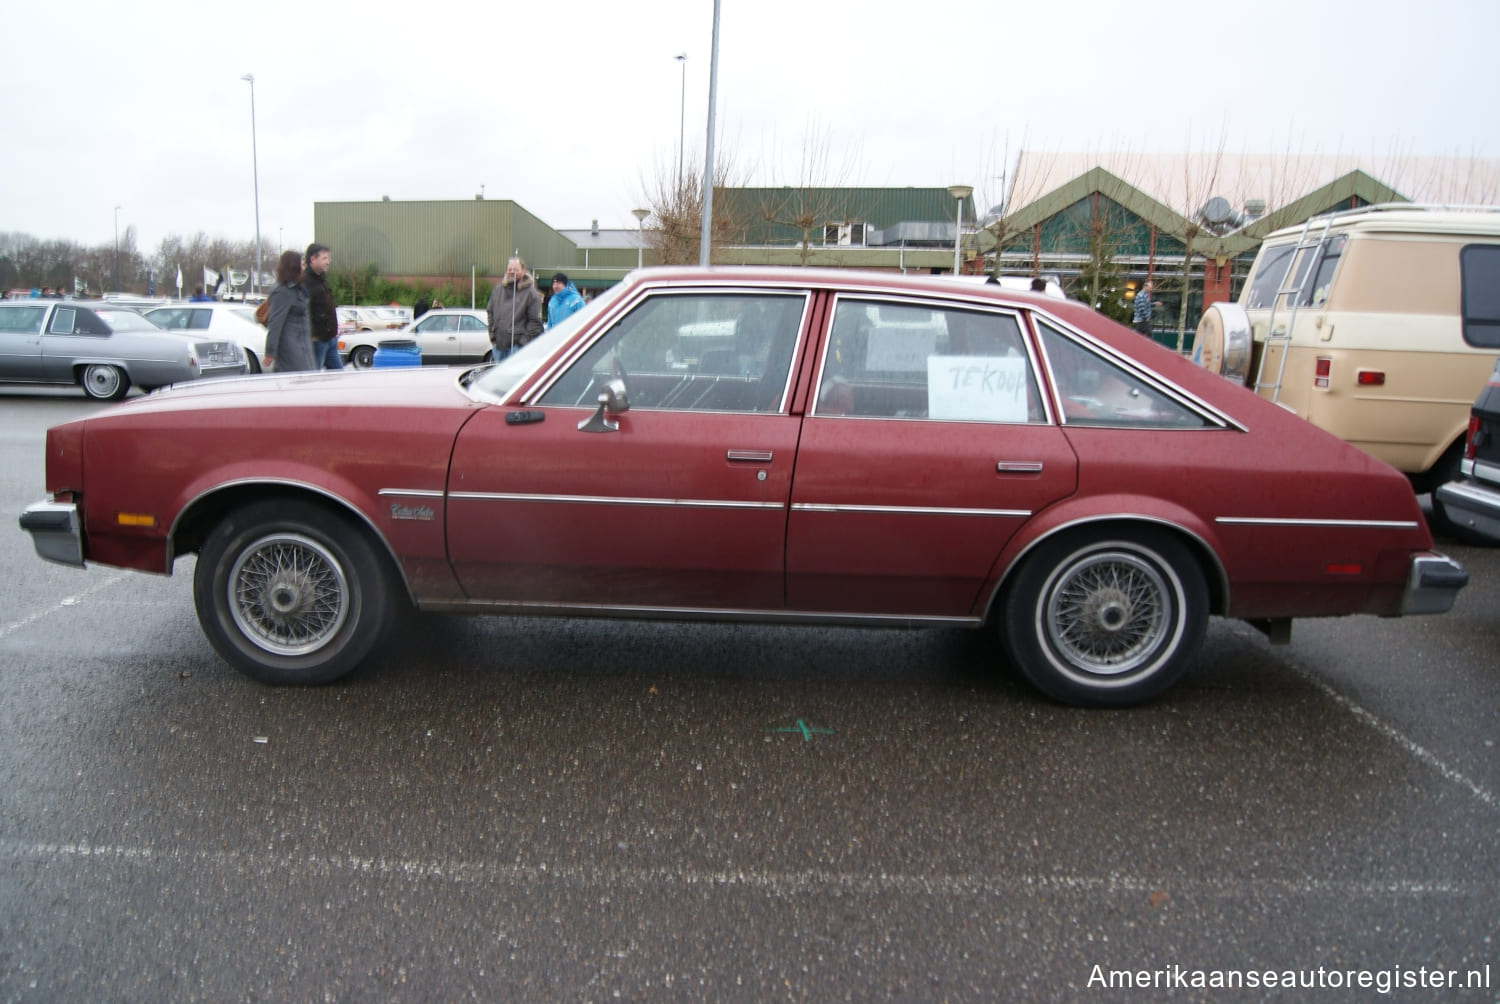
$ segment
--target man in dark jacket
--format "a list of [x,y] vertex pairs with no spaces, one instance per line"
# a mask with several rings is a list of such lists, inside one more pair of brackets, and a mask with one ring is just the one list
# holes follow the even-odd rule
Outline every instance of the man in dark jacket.
[[326,273],[331,261],[331,255],[327,246],[314,242],[307,247],[302,283],[307,292],[309,324],[313,345],[315,369],[339,370],[343,368],[338,351],[338,318],[333,296],[327,282]]
[[504,280],[493,289],[487,305],[489,335],[492,346],[491,360],[498,362],[529,342],[543,331],[542,300],[533,280],[520,258],[511,258],[508,263]]

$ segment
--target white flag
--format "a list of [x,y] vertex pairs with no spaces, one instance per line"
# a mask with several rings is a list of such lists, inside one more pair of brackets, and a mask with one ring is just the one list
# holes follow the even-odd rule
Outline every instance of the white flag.
[[220,277],[219,273],[205,266],[203,268],[203,283],[205,288],[205,292],[209,292],[219,285],[220,281]]
[[177,266],[176,279],[176,288],[180,291],[182,284],[182,276],[180,264]]

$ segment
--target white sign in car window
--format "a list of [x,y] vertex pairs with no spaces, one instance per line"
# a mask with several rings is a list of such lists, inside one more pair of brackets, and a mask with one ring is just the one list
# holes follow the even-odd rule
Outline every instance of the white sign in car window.
[[935,352],[938,329],[934,327],[885,326],[873,328],[868,334],[866,358],[867,371],[921,373],[926,367],[928,358]]
[[930,418],[969,421],[1026,422],[1028,417],[1027,384],[1027,362],[1023,356],[932,356],[927,361],[928,383],[928,414]]

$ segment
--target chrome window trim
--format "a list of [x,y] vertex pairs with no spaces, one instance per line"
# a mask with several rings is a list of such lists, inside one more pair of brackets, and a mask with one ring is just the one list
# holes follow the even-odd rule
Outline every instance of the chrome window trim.
[[625,316],[644,305],[650,298],[658,296],[767,294],[802,298],[803,306],[783,388],[774,411],[742,411],[637,407],[633,405],[631,411],[685,414],[700,413],[783,415],[791,393],[791,381],[795,375],[809,325],[809,314],[813,298],[811,286],[789,285],[785,282],[760,282],[726,285],[724,279],[703,283],[648,283],[633,296],[624,297],[611,313],[597,319],[589,338],[574,343],[573,348],[544,372],[515,403],[533,405],[546,395],[562,375]]
[[389,497],[436,498],[440,499],[446,497],[446,492],[442,490],[425,490],[384,488],[377,491],[378,496]]
[[[810,394],[807,417],[888,421],[902,421],[1037,427],[1056,424],[1050,396],[1040,382],[1037,356],[1019,308],[1009,305],[969,300],[952,300],[924,291],[918,293],[894,290],[882,292],[838,289],[834,292]],[[975,419],[936,419],[928,417],[861,415],[832,415],[819,412],[819,398],[831,340],[832,327],[840,304],[845,299],[856,301],[896,302],[896,306],[909,306],[937,310],[959,310],[1008,316],[1015,322],[1031,370],[1030,375],[1042,404],[1044,415],[1041,421],[1009,422],[995,422]]]
[[792,503],[790,508],[794,511],[817,512],[840,512],[924,515],[988,516],[1010,518],[1029,518],[1033,513],[1029,510],[1017,510],[978,508],[898,506],[850,504],[813,503]]
[[572,504],[686,508],[702,509],[783,510],[786,504],[778,501],[689,499],[576,495],[541,493],[452,492],[447,496],[450,501],[528,502],[548,502]]
[[[1045,323],[1063,337],[1100,356],[1211,423],[1207,428],[1232,428],[1242,432],[1249,431],[1246,427],[1214,406],[1117,350],[1042,309],[1033,309],[1032,316],[1038,349],[1046,356],[1040,324]],[[1195,432],[1204,430],[1164,426],[1147,426],[1128,424],[1115,426],[1090,423],[1086,428],[1119,428],[1158,432]],[[1051,387],[1048,397],[1055,399],[1057,390],[1050,359],[1046,357],[1046,367]],[[1055,401],[1062,426],[1068,424],[1059,399]]]
[[1403,520],[1368,520],[1325,518],[1236,517],[1215,517],[1214,523],[1224,525],[1287,526],[1349,528],[1411,529],[1418,527],[1417,521]]

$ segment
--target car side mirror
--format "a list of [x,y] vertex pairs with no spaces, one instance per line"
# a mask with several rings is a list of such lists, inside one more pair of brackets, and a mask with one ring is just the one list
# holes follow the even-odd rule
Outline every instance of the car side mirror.
[[606,417],[606,412],[610,414],[619,414],[629,410],[628,395],[624,381],[618,377],[605,382],[597,398],[598,406],[594,414],[587,419],[579,423],[577,427],[580,431],[594,433],[612,432],[618,430],[618,423],[609,421]]

